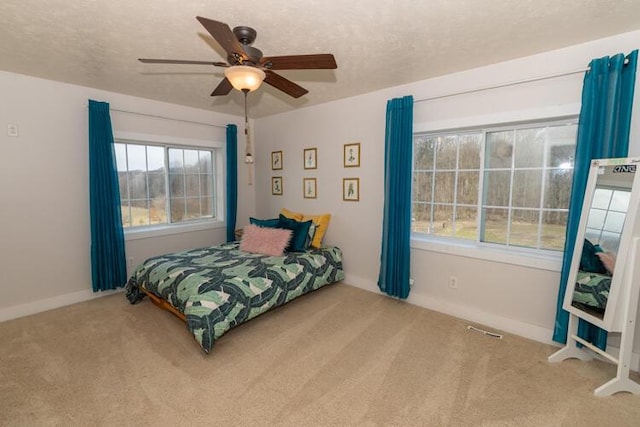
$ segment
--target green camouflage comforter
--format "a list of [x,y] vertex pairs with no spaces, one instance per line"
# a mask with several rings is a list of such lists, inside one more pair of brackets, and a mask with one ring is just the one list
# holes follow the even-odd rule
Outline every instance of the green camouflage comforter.
[[187,251],[150,258],[135,269],[126,286],[127,299],[134,304],[146,296],[138,288],[142,288],[165,300],[185,315],[188,328],[204,351],[208,353],[217,339],[230,329],[273,308],[284,304],[299,296],[323,286],[343,279],[342,256],[339,248],[331,247],[299,253],[289,253],[281,257],[274,257],[240,251],[237,242]]

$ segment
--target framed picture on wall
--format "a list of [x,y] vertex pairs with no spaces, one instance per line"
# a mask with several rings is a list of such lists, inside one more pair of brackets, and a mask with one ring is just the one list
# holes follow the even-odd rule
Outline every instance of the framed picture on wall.
[[359,201],[359,178],[343,178],[343,201]]
[[360,167],[360,143],[351,143],[349,144],[344,144],[344,167]]
[[308,149],[304,149],[303,158],[304,169],[317,169],[317,148],[306,148]]
[[274,170],[282,170],[283,168],[283,156],[282,151],[276,151],[271,153],[271,169]]
[[316,178],[303,178],[303,197],[306,198],[311,199],[315,199],[317,196],[317,183]]
[[283,178],[281,177],[272,177],[271,186],[272,184],[272,195],[283,195]]

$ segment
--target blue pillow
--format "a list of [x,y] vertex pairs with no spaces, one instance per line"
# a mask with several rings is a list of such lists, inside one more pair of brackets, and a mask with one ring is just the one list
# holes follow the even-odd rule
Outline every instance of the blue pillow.
[[301,222],[288,218],[281,214],[279,217],[280,228],[292,230],[292,237],[286,252],[303,252],[307,249],[305,247],[312,221]]
[[283,228],[280,226],[280,222],[279,218],[269,219],[265,219],[263,220],[250,217],[250,223],[257,226],[268,228]]

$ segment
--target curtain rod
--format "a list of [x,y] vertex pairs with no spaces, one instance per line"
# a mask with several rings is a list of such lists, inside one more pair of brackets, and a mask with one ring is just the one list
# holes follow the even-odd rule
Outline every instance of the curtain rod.
[[534,77],[498,84],[485,86],[473,89],[466,90],[428,97],[414,100],[414,104],[420,102],[428,101],[461,95],[479,92],[494,89],[516,85],[532,82],[549,79],[571,75],[586,72],[590,68],[585,68],[558,73]]
[[[227,125],[220,125],[202,122],[183,119],[179,119],[170,117],[153,114],[137,112],[115,108],[110,107],[110,111],[112,111],[131,114],[163,119],[168,120],[187,123],[195,124],[214,127],[222,128],[226,129]],[[86,104],[84,108],[89,108]]]

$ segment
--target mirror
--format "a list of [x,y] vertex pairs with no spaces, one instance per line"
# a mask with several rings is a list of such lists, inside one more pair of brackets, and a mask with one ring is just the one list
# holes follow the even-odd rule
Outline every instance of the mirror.
[[636,164],[638,159],[604,159],[592,161],[581,215],[580,226],[576,240],[567,289],[564,302],[564,309],[593,324],[609,331],[615,328],[612,321],[615,317],[617,299],[624,279],[625,260],[631,233],[636,213],[632,203],[632,192],[636,178]]

